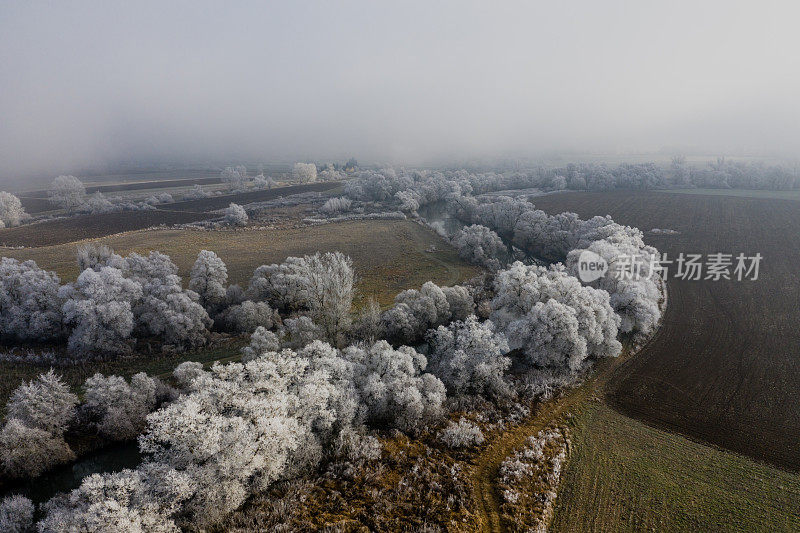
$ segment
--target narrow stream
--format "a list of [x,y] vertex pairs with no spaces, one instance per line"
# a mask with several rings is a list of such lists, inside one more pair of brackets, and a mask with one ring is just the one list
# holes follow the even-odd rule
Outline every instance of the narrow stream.
[[109,473],[137,467],[141,461],[141,457],[136,441],[109,447],[88,456],[84,457],[73,463],[55,468],[35,478],[8,485],[0,494],[0,499],[6,496],[18,494],[28,497],[36,504],[44,503],[60,492],[67,492],[79,486],[83,478],[94,473]]

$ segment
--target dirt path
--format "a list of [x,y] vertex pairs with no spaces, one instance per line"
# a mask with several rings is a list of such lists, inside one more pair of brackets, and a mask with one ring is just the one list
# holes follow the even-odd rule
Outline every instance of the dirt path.
[[522,447],[527,438],[562,418],[567,413],[593,398],[602,398],[603,388],[609,379],[633,354],[626,351],[617,358],[601,361],[593,375],[578,387],[544,403],[540,403],[525,422],[503,433],[492,441],[477,460],[472,477],[473,492],[476,496],[479,520],[481,531],[500,532],[507,530],[500,513],[502,498],[496,483],[501,463],[516,450]]

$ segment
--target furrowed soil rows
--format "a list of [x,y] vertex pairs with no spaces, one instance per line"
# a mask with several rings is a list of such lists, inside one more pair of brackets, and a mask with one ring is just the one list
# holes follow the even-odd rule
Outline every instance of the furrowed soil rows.
[[57,219],[0,230],[0,245],[10,247],[20,246],[36,247],[61,244],[148,228],[155,226],[187,223],[209,218],[213,216],[206,213],[182,212],[154,210],[150,211],[131,211],[77,216],[61,219]]
[[637,226],[646,232],[652,228],[668,228],[681,232],[676,235],[645,235],[645,239],[674,260],[679,253],[707,254],[718,252],[751,255],[759,252],[764,256],[757,281],[689,281],[674,278],[675,265],[671,264],[668,283],[670,301],[661,328],[647,348],[620,368],[609,387],[608,401],[626,415],[792,470],[800,470],[800,409],[796,408],[800,387],[800,312],[797,305],[800,294],[800,204],[785,200],[643,192],[609,192],[605,193],[566,193],[534,199],[538,207],[548,212],[574,211],[583,217],[610,214],[619,223]]

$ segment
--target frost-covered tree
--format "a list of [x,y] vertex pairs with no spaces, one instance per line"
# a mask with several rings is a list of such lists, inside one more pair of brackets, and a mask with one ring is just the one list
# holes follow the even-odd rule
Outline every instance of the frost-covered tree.
[[136,299],[132,309],[134,313],[137,329],[140,333],[163,337],[165,343],[180,349],[204,344],[212,322],[204,308],[198,302],[199,296],[193,291],[182,288],[177,266],[170,260],[169,256],[152,250],[147,257],[132,252],[126,259],[125,276],[141,286],[142,294],[140,299]]
[[399,293],[395,299],[395,305],[382,314],[382,323],[388,336],[403,343],[412,343],[421,339],[429,329],[445,324],[454,319],[463,320],[474,311],[474,302],[464,287],[441,288],[431,282],[426,282],[420,290],[410,289]]
[[469,317],[463,322],[459,321],[451,323],[448,327],[440,326],[435,330],[428,331],[427,339],[430,346],[429,366],[428,370],[442,380],[453,394],[472,394],[499,397],[510,395],[511,390],[504,376],[512,361],[507,356],[509,347],[504,335],[494,331],[494,326],[490,321],[480,322],[474,315]]
[[121,270],[113,267],[100,267],[97,271],[89,269],[83,271],[74,284],[62,287],[58,294],[65,302],[62,308],[65,322],[73,326],[69,339],[68,346],[71,353],[85,357],[92,356],[102,357],[130,352],[129,340],[134,328],[134,315],[131,303],[140,299],[142,295],[142,288],[140,284],[124,277]]
[[248,299],[242,303],[230,306],[218,316],[217,320],[223,324],[226,331],[241,333],[252,333],[257,327],[264,327],[270,330],[275,323],[278,314],[265,302],[254,302]]
[[303,163],[299,162],[294,164],[293,171],[293,178],[301,183],[311,183],[316,181],[317,177],[317,169],[314,163]]
[[507,254],[507,249],[501,238],[487,227],[479,225],[471,225],[463,228],[453,239],[453,243],[460,255],[465,261],[482,266],[490,270],[499,270],[503,259]]
[[529,362],[536,366],[547,366],[559,369],[578,369],[587,357],[613,357],[619,354],[622,347],[616,338],[620,320],[609,303],[609,294],[605,291],[582,285],[578,279],[570,275],[559,265],[549,268],[524,265],[517,261],[509,269],[498,273],[495,280],[496,295],[492,302],[492,321],[506,334],[510,348],[523,350]]
[[139,439],[142,451],[151,455],[153,460],[188,476],[198,487],[183,505],[194,527],[208,527],[242,504],[252,492],[265,490],[274,482],[315,464],[321,459],[322,447],[316,427],[338,417],[329,404],[332,392],[327,373],[308,372],[308,360],[293,353],[270,352],[247,363],[215,364],[210,371],[199,374],[190,382],[190,391],[174,402],[148,416],[148,431]]
[[174,533],[179,531],[175,519],[183,510],[183,504],[195,494],[197,484],[189,473],[177,471],[160,463],[145,463],[135,470],[126,469],[116,473],[106,474],[93,474],[84,478],[80,486],[67,494],[55,497],[44,505],[45,516],[37,525],[40,533],[60,533],[66,531],[92,531],[105,532],[120,531],[158,533]]
[[83,184],[77,177],[70,175],[62,175],[55,178],[50,187],[48,194],[50,201],[59,207],[69,211],[73,211],[83,207],[86,202],[86,192]]
[[33,260],[22,262],[15,259],[5,257],[0,259],[0,336],[6,339],[17,341],[46,341],[58,338],[62,333],[62,314],[61,309],[62,301],[59,296],[60,280],[54,272],[43,271]]
[[307,316],[300,316],[293,318],[289,318],[284,321],[287,336],[292,347],[301,348],[315,340],[319,340],[324,338],[324,333],[323,329]]
[[349,211],[351,207],[352,203],[350,199],[345,197],[335,197],[327,200],[320,209],[323,213],[332,215]]
[[6,406],[7,417],[16,419],[29,427],[43,430],[55,436],[61,436],[74,416],[78,398],[51,368],[47,373],[41,374],[37,379],[22,384],[14,390]]
[[195,184],[194,186],[188,189],[184,195],[184,199],[188,200],[195,199],[200,199],[207,198],[212,195],[207,191],[199,184]]
[[85,202],[80,208],[81,211],[85,211],[94,214],[111,212],[122,208],[116,206],[99,191],[98,191],[87,198]]
[[33,525],[34,505],[30,499],[19,495],[12,495],[4,498],[0,503],[0,530],[9,533],[25,533],[33,530]]
[[152,378],[143,373],[134,374],[129,385],[123,377],[111,375],[107,377],[98,373],[86,380],[84,387],[85,391],[85,408],[96,424],[98,433],[105,438],[112,440],[129,440],[139,435],[144,429],[147,415],[155,409],[159,401],[160,391],[163,387],[156,378]]
[[0,228],[5,227],[11,227],[18,226],[24,219],[27,216],[19,199],[14,195],[4,191],[0,191]]
[[360,311],[356,320],[353,326],[353,336],[357,339],[372,343],[383,336],[380,306],[374,297],[370,297]]
[[242,349],[242,361],[245,362],[255,359],[263,354],[267,352],[276,352],[280,350],[280,338],[274,333],[268,330],[264,327],[260,326],[252,333],[249,345]]
[[306,311],[309,316],[322,330],[324,336],[334,342],[349,329],[355,278],[351,259],[339,252],[300,257],[290,257],[281,264],[263,265],[256,269],[248,291],[254,300],[265,300],[278,309]]
[[384,424],[413,433],[418,431],[441,417],[443,413],[442,405],[446,395],[445,386],[438,378],[424,371],[427,365],[427,359],[411,347],[405,346],[395,349],[385,341],[379,341],[367,348],[352,345],[342,352],[343,357],[354,365],[354,380],[366,410],[368,420],[375,424]]
[[247,170],[245,166],[240,165],[235,167],[226,167],[221,173],[221,179],[223,183],[227,183],[229,187],[232,191],[239,191],[244,189],[247,178]]
[[213,251],[201,250],[190,272],[189,289],[197,293],[199,297],[199,303],[211,314],[215,313],[226,303],[226,289],[228,274],[226,265]]
[[28,426],[18,419],[10,417],[0,431],[0,468],[4,475],[13,478],[34,477],[56,465],[66,463],[76,457],[61,435],[55,435],[43,429]]
[[93,243],[78,246],[76,253],[76,258],[78,266],[81,272],[87,269],[96,270],[103,266],[113,266],[117,268],[123,268],[124,264],[122,257],[116,254],[112,248],[106,245],[101,245]]
[[224,210],[224,219],[226,223],[232,226],[245,226],[248,222],[249,218],[245,209],[241,206],[232,202],[227,209]]

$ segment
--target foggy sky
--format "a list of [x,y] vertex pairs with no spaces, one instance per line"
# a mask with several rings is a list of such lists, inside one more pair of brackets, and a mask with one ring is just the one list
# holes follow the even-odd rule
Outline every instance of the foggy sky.
[[709,153],[800,154],[800,39],[798,2],[618,2],[614,1],[530,2],[196,2],[3,2],[0,6],[0,179],[63,172],[86,165],[124,160],[320,160],[342,158],[403,163],[461,158],[536,154],[554,150],[605,151],[705,150]]

